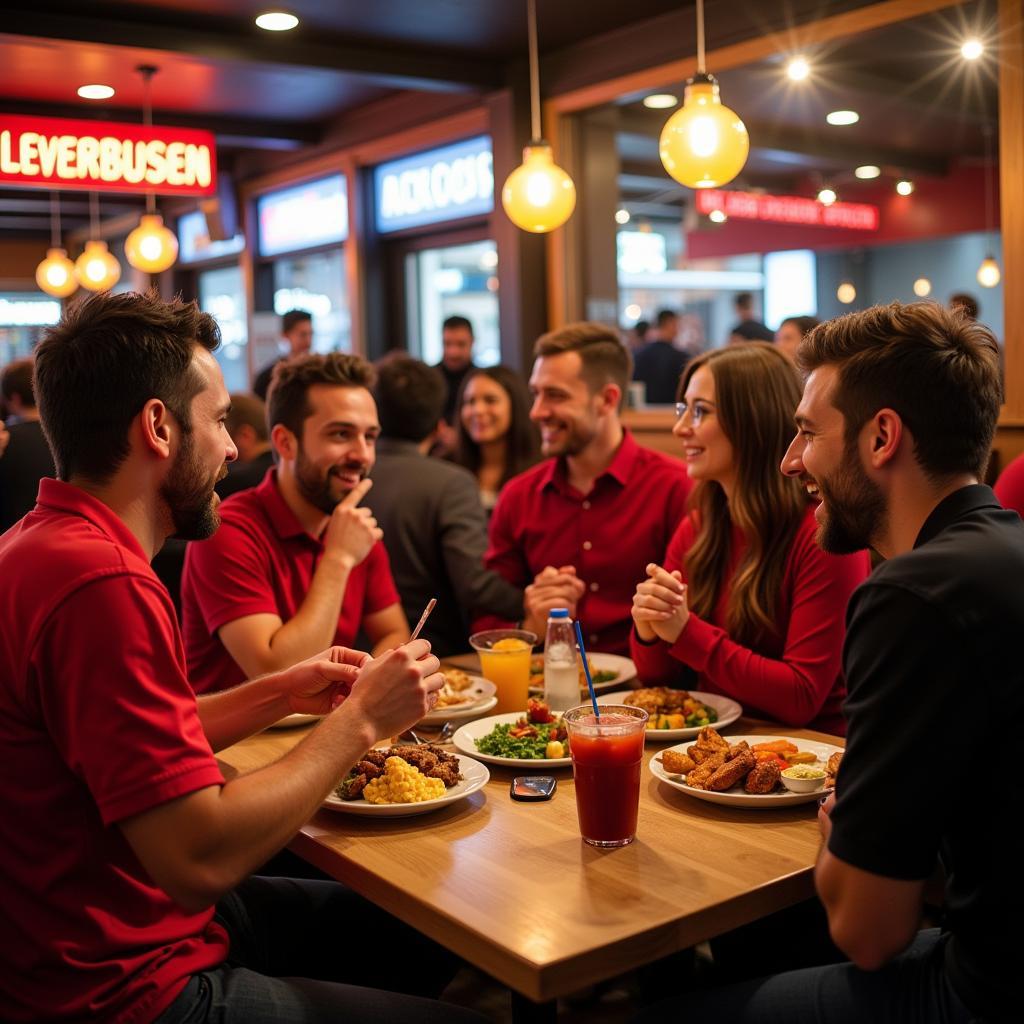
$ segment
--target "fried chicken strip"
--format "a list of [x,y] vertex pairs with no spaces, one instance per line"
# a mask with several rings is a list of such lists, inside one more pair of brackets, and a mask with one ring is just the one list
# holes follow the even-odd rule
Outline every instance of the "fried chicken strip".
[[781,769],[777,761],[763,761],[757,763],[747,776],[744,788],[747,793],[754,794],[767,794],[772,792],[781,781]]
[[721,792],[731,788],[743,780],[756,765],[756,760],[750,751],[744,751],[733,759],[727,761],[714,772],[705,784],[705,788],[711,791]]

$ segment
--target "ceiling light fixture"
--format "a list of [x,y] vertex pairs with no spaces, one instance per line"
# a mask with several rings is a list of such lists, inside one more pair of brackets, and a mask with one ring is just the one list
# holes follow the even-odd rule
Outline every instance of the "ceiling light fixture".
[[852,304],[855,300],[857,295],[855,286],[851,281],[847,280],[842,282],[838,287],[836,293],[838,301],[844,304]]
[[615,214],[615,219],[618,225],[623,225],[628,224],[631,218],[629,211],[623,208],[619,208]]
[[679,101],[676,95],[665,93],[647,95],[643,100],[643,105],[649,109],[667,109],[677,106]]
[[928,278],[920,277],[913,282],[913,290],[915,295],[921,298],[926,297],[931,294],[932,288],[932,283]]
[[797,57],[790,60],[786,66],[786,73],[789,79],[793,81],[804,81],[809,77],[810,71],[810,66],[807,60],[802,57]]
[[51,192],[51,245],[44,259],[36,268],[35,279],[41,290],[54,297],[62,298],[70,296],[79,286],[75,276],[75,265],[68,257],[66,250],[60,244],[61,240],[59,195],[55,192]]
[[[178,241],[173,232],[164,225],[162,218],[156,211],[155,195],[151,191],[146,194],[146,212],[141,218],[139,224],[127,237],[125,244],[125,256],[131,266],[146,273],[155,274],[165,271],[175,264],[178,253]],[[151,79],[158,69],[149,65],[141,65],[137,69],[144,79],[144,124],[149,128],[152,124]]]
[[749,151],[749,136],[744,123],[735,112],[721,103],[718,81],[705,70],[704,0],[697,0],[697,72],[686,84],[683,107],[672,115],[662,129],[659,144],[659,152],[664,167],[675,180],[686,186],[697,189],[719,187],[735,178],[745,165]]
[[299,20],[294,14],[278,11],[270,11],[256,17],[255,24],[263,30],[276,32],[293,30],[299,24]]
[[826,116],[826,120],[828,124],[836,126],[846,126],[854,124],[858,122],[860,118],[859,114],[855,111],[851,110],[838,110],[830,112]]
[[863,180],[869,180],[878,178],[881,173],[881,169],[876,165],[861,165],[856,168],[854,172],[856,178]]
[[527,0],[532,138],[523,151],[523,163],[511,172],[502,188],[502,205],[510,220],[522,229],[534,233],[550,232],[565,223],[573,212],[576,202],[576,189],[572,179],[566,171],[554,163],[551,146],[541,137],[539,69],[536,16],[536,0]]
[[914,183],[906,178],[896,182],[895,189],[898,194],[902,196],[909,196],[914,192],[915,188]]
[[94,292],[107,291],[116,284],[121,275],[121,267],[117,259],[109,252],[106,242],[99,239],[99,199],[94,191],[90,196],[90,237],[86,244],[83,252],[75,262],[75,274],[78,281],[84,288]]
[[727,215],[723,210],[715,209],[708,214],[709,220],[717,224],[725,223],[729,217]]
[[103,100],[108,99],[114,96],[115,92],[114,88],[110,86],[101,84],[89,84],[81,86],[77,90],[77,95],[81,98],[91,100]]
[[963,58],[970,61],[974,61],[981,57],[984,52],[984,46],[980,40],[974,38],[964,41],[960,49],[961,54]]
[[822,205],[829,206],[836,202],[838,197],[834,189],[830,187],[822,187],[817,194],[817,199]]

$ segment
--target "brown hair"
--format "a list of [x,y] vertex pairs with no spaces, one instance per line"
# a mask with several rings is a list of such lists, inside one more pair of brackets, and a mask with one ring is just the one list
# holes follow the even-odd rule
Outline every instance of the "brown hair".
[[268,437],[268,428],[266,420],[266,407],[264,402],[256,396],[248,393],[234,393],[230,394],[231,406],[226,418],[226,428],[233,439],[239,427],[246,425],[251,427],[259,441],[266,441]]
[[53,454],[58,476],[65,481],[78,474],[97,482],[107,482],[130,452],[129,431],[132,422],[149,399],[160,399],[173,414],[186,434],[191,430],[190,404],[203,385],[192,365],[195,344],[213,352],[220,340],[219,328],[213,317],[199,310],[198,304],[177,298],[164,302],[156,292],[112,294],[98,292],[67,308],[59,323],[45,333],[35,355],[35,389],[43,428]]
[[882,408],[890,408],[899,414],[913,438],[915,458],[933,480],[968,472],[981,478],[987,464],[1002,399],[998,344],[990,329],[934,302],[894,303],[839,317],[815,328],[803,340],[797,352],[798,365],[806,374],[824,365],[838,366],[838,382],[831,402],[844,415],[846,443],[854,443],[863,425]]
[[308,398],[309,389],[316,384],[372,390],[375,380],[375,373],[370,363],[358,356],[340,353],[298,355],[280,362],[275,366],[267,399],[268,411],[268,424],[271,428],[280,423],[301,439],[303,423],[313,413]]
[[537,358],[556,355],[568,352],[578,352],[582,361],[582,374],[591,392],[595,393],[608,383],[615,383],[624,395],[632,373],[632,359],[616,331],[602,324],[582,321],[570,324],[541,336],[535,343],[533,355]]
[[693,359],[685,369],[678,388],[681,397],[696,370],[706,366],[715,380],[715,414],[734,450],[736,485],[730,501],[717,481],[700,482],[690,498],[698,513],[698,536],[685,558],[690,608],[701,616],[710,617],[727,579],[734,525],[743,533],[748,545],[730,580],[726,627],[732,639],[749,647],[778,629],[776,614],[786,563],[792,542],[806,511],[808,497],[799,481],[783,475],[778,468],[794,433],[793,419],[800,397],[799,381],[794,366],[771,343],[755,342],[716,350]]
[[9,404],[14,395],[18,395],[23,405],[27,407],[34,408],[36,404],[33,385],[33,360],[30,356],[9,363],[5,366],[0,374],[0,395]]

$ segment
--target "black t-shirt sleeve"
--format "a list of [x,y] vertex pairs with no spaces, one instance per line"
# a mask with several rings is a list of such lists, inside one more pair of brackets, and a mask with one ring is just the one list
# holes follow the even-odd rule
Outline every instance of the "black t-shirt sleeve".
[[943,750],[956,742],[954,723],[967,696],[965,658],[957,629],[940,607],[897,585],[871,582],[861,587],[851,600],[843,666],[850,694],[844,707],[848,722],[847,747],[839,773],[829,850],[844,862],[881,876],[906,880],[925,880],[934,870],[946,816],[960,795],[954,772]]

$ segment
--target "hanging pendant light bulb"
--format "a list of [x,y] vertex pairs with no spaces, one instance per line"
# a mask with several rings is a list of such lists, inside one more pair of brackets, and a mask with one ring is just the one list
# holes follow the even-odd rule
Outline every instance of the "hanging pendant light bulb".
[[75,276],[82,287],[96,292],[109,290],[121,277],[121,265],[109,250],[106,243],[98,238],[99,228],[98,197],[94,192],[90,194],[90,203],[91,237],[86,243],[84,251],[75,262]]
[[1001,277],[1001,272],[998,263],[992,255],[988,255],[982,261],[977,271],[976,278],[978,282],[982,287],[991,288],[996,286],[1000,283]]
[[851,281],[847,280],[840,283],[837,289],[837,300],[844,304],[851,304],[855,301],[857,293],[854,285]]
[[35,280],[42,291],[54,297],[63,298],[72,294],[78,287],[74,264],[68,257],[66,250],[60,246],[61,237],[59,199],[57,193],[51,193],[51,245],[44,259],[36,268]]
[[[986,231],[994,233],[992,173],[993,169],[991,146],[992,126],[987,124],[984,129],[985,145],[985,157],[986,161],[985,174]],[[976,279],[981,287],[990,288],[997,286],[1002,278],[999,266],[991,251],[982,261],[976,273]]]
[[502,189],[502,205],[510,220],[521,229],[535,233],[546,233],[564,224],[572,214],[576,203],[576,188],[569,174],[554,162],[552,148],[541,136],[539,73],[535,0],[527,0],[529,46],[532,135],[531,142],[523,149],[523,163],[508,176]]
[[735,112],[721,103],[718,81],[705,69],[705,52],[703,0],[697,0],[697,23],[698,65],[697,72],[686,84],[683,106],[671,116],[662,129],[659,145],[659,152],[664,167],[677,182],[695,189],[719,187],[734,179],[746,163],[749,150],[749,137],[744,123]]
[[[164,225],[162,218],[156,211],[154,193],[148,192],[146,198],[146,213],[141,217],[139,225],[128,235],[125,245],[125,256],[130,265],[139,270],[152,274],[160,273],[174,265],[178,254],[178,241],[173,232]],[[143,78],[145,90],[143,120],[147,128],[152,126],[151,81],[158,68],[148,65],[140,65],[137,69]]]

